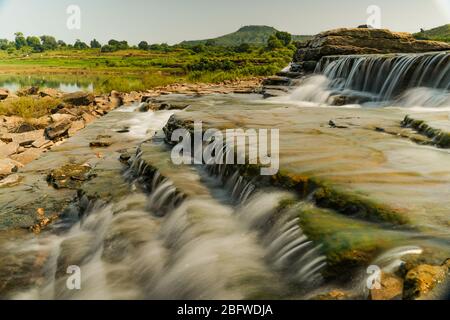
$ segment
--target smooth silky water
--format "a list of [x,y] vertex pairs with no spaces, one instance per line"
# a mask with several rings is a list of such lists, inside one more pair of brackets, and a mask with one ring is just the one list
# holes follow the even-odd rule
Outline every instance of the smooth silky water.
[[[170,161],[170,149],[162,139],[150,139],[166,125],[170,113],[137,113],[134,108],[120,108],[114,112],[133,112],[122,125],[129,127],[131,135],[141,142],[128,146],[135,154],[119,175],[128,185],[128,194],[108,203],[92,201],[76,223],[67,224],[63,217],[55,226],[38,236],[27,235],[10,241],[2,239],[0,252],[7,252],[10,263],[1,262],[0,269],[20,266],[14,289],[2,293],[3,297],[17,299],[260,299],[274,298],[305,299],[341,286],[360,298],[368,297],[365,283],[367,265],[376,264],[389,273],[398,269],[404,256],[419,255],[429,251],[439,252],[439,259],[449,255],[449,216],[447,212],[450,186],[450,154],[433,146],[423,146],[369,129],[371,122],[397,125],[406,112],[444,110],[449,106],[448,53],[431,55],[357,56],[323,59],[316,72],[287,96],[265,100],[256,95],[215,95],[197,98],[178,96],[166,97],[171,102],[184,101],[191,105],[186,112],[176,113],[181,118],[196,117],[219,129],[230,127],[277,127],[281,129],[281,170],[292,170],[297,174],[316,176],[348,189],[369,194],[375,199],[404,208],[412,219],[412,229],[401,229],[330,211],[311,216],[302,214],[315,208],[310,195],[301,195],[279,188],[263,187],[236,172],[226,172],[219,166],[185,166],[174,169]],[[345,283],[329,276],[330,250],[338,251],[349,245],[358,250],[373,246],[378,249],[364,266],[351,269]],[[370,102],[338,108],[328,106],[329,98],[337,92],[357,92],[370,98]],[[67,268],[70,264],[81,267],[81,290],[66,290]],[[328,119],[337,119],[349,126],[349,131],[327,128]],[[305,220],[322,236],[311,238],[301,227]],[[295,206],[280,208],[284,201],[294,202]]]

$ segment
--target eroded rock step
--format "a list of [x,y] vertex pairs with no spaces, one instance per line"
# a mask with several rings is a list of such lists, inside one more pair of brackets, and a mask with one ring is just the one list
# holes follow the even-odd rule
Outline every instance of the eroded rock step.
[[[418,243],[415,238],[422,236],[416,233],[386,228],[379,224],[343,216],[331,210],[319,208],[309,201],[303,201],[287,195],[278,199],[274,206],[271,215],[281,217],[294,217],[296,222],[309,240],[322,244],[318,251],[326,256],[326,266],[319,272],[325,281],[316,287],[303,284],[306,291],[298,287],[290,288],[284,297],[297,298],[318,298],[330,288],[328,283],[338,280],[342,283],[339,287],[345,298],[367,298],[369,294],[362,289],[361,283],[365,270],[378,256],[391,249]],[[206,201],[211,195],[211,189],[205,190],[202,172],[198,173],[198,169],[187,166],[174,166],[169,158],[170,149],[160,141],[159,145],[148,141],[141,146],[139,156],[151,170],[154,175],[158,167],[171,179],[178,182],[173,184],[178,187],[179,192],[187,194],[186,201],[190,198],[195,198],[197,194]],[[267,196],[261,197],[250,197],[250,203],[237,210],[237,216],[241,221],[243,225],[249,223],[263,234],[270,234],[270,226],[274,223],[269,220],[252,220],[252,215],[268,206],[264,200]],[[419,243],[424,251],[423,260],[438,266],[447,258],[448,252],[440,252],[440,246],[433,241],[424,240]],[[232,178],[234,166],[229,166],[222,177],[227,185]],[[398,283],[404,283],[402,277],[406,277],[406,272],[403,276],[386,275],[386,279],[395,278]],[[373,299],[390,297],[388,293],[374,293]],[[289,282],[295,283],[287,272],[283,278]],[[395,291],[395,297],[402,296],[402,289]],[[269,243],[261,242],[269,246],[277,241],[272,238]],[[262,183],[262,187],[268,187]],[[243,169],[242,174],[246,175]]]

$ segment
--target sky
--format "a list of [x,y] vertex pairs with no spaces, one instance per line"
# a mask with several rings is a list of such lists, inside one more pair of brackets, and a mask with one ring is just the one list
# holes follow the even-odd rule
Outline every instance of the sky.
[[[77,39],[89,42],[93,37],[105,43],[110,39],[126,40],[133,45],[144,39],[150,43],[165,43],[174,44],[186,40],[206,39],[233,32],[245,25],[268,25],[293,34],[314,34],[329,29],[340,27],[354,27],[366,23],[368,17],[367,8],[371,5],[377,5],[381,11],[381,26],[396,31],[417,32],[421,28],[427,29],[450,22],[450,0],[271,0],[115,0],[0,0],[0,38],[12,39],[18,30],[26,35],[51,35],[70,43]],[[71,5],[77,5],[80,9],[80,29],[68,29],[67,24],[68,17],[67,8]]]

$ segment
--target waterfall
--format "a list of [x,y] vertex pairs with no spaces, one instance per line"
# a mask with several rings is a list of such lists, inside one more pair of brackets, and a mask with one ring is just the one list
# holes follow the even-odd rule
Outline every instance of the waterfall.
[[370,102],[370,105],[386,106],[391,104],[407,107],[436,107],[449,106],[450,74],[450,52],[438,52],[437,53],[405,54],[327,56],[322,58],[316,67],[314,74],[303,80],[299,86],[288,96],[287,100],[312,102],[320,104],[324,103],[337,105],[352,104],[364,104]]

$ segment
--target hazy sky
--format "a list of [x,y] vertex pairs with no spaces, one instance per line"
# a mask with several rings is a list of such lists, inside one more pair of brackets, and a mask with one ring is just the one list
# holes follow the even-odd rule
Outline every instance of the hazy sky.
[[[39,35],[46,34],[53,35],[60,39],[71,42],[78,38],[88,42],[94,37],[103,42],[112,38],[120,40],[124,39],[135,45],[142,39],[152,43],[166,42],[171,44],[186,40],[210,38],[232,32],[244,25],[269,25],[294,34],[313,34],[327,29],[346,26],[355,26],[365,23],[367,19],[366,9],[370,5],[378,5],[381,9],[382,26],[393,30],[415,32],[422,28],[430,28],[450,22],[450,0],[271,0],[115,0],[0,0],[0,38],[13,38],[14,32],[20,31],[28,35]],[[69,5],[78,5],[81,10],[81,30],[69,30],[66,26],[68,15],[65,11]]]

